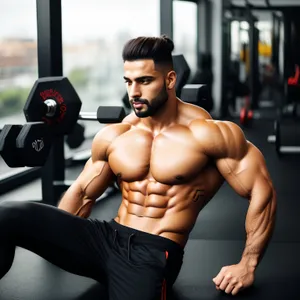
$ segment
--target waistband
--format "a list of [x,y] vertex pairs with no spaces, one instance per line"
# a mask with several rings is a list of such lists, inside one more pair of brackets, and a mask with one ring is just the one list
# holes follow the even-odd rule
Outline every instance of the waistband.
[[161,250],[166,251],[166,250],[171,253],[174,252],[178,254],[183,254],[184,252],[184,248],[179,244],[167,238],[152,234],[145,232],[129,227],[122,225],[118,223],[113,219],[107,223],[113,228],[113,229],[118,231],[118,235],[122,238],[126,238],[126,239],[131,236],[134,235],[134,241],[135,243],[139,243],[147,245],[152,245]]

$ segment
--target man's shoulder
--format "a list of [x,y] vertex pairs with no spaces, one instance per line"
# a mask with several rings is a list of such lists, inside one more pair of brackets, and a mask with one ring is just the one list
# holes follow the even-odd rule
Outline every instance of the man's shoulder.
[[189,127],[194,136],[202,141],[206,140],[214,140],[219,142],[217,143],[224,142],[229,142],[233,139],[241,140],[245,138],[242,130],[237,124],[232,121],[224,120],[211,119],[195,118],[189,125]]
[[121,121],[123,122],[117,123],[109,124],[105,126],[97,133],[96,138],[106,140],[111,142],[116,138],[129,131],[133,129],[138,124],[139,120],[135,115],[135,114],[132,113],[128,115]]
[[105,160],[107,160],[107,150],[114,140],[123,134],[131,129],[131,125],[126,123],[115,123],[113,124],[109,124],[100,129],[95,136],[92,143],[92,151],[93,155],[99,158],[99,157]]
[[180,100],[179,103],[179,115],[181,116],[181,120],[184,122],[188,121],[187,122],[189,123],[194,120],[207,120],[212,119],[212,117],[209,112],[204,109],[203,108],[193,104],[184,102],[185,101]]
[[128,131],[130,130],[132,125],[129,123],[121,122],[123,123],[115,123],[106,125],[98,131],[94,139],[100,141],[104,141],[111,142],[116,138]]
[[211,118],[206,118],[198,117],[200,118],[195,118],[191,121],[189,125],[190,127],[195,129],[204,128],[208,130],[222,130],[220,131],[227,130],[233,130],[233,131],[237,130],[241,130],[239,126],[235,123],[232,121],[215,119]]

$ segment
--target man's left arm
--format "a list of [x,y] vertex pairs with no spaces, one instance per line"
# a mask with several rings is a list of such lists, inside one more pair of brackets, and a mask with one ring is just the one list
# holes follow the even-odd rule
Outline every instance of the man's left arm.
[[241,196],[249,199],[249,205],[245,220],[246,238],[246,244],[240,262],[236,265],[223,267],[219,273],[213,280],[217,288],[234,295],[240,290],[253,284],[254,280],[254,273],[261,260],[270,240],[274,229],[276,210],[276,194],[263,156],[259,149],[245,139],[243,132],[236,124],[229,122],[220,122],[218,125],[220,139],[217,143],[219,147],[216,154],[216,164],[218,169],[230,186]]

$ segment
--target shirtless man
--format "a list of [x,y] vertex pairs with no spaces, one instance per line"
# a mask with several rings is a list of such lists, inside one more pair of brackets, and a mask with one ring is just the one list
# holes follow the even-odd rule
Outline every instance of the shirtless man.
[[[6,202],[0,204],[0,279],[8,272],[13,261],[15,246],[23,247],[37,254],[66,271],[92,278],[106,284],[111,300],[143,300],[166,299],[167,290],[174,284],[183,262],[184,248],[199,213],[226,180],[239,195],[249,200],[249,207],[246,218],[246,245],[238,264],[223,267],[213,280],[217,289],[236,295],[241,290],[253,284],[256,269],[268,244],[273,231],[276,208],[276,195],[263,156],[255,146],[246,140],[240,128],[232,122],[214,121],[208,113],[201,108],[185,103],[176,97],[175,89],[176,77],[172,63],[173,42],[166,37],[141,37],[128,41],[123,49],[124,75],[133,112],[124,119],[122,123],[105,126],[95,137],[92,144],[92,155],[78,178],[63,196],[57,208],[37,203],[14,203]],[[108,222],[89,218],[94,202],[115,179],[118,183],[122,194],[122,201],[116,217]]]

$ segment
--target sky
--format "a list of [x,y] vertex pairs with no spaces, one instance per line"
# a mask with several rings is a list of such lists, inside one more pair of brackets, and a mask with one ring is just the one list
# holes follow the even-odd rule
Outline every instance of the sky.
[[[159,22],[159,0],[62,0],[62,13],[63,35],[64,42],[73,42],[77,40],[87,39],[108,38],[121,31],[133,32],[135,34],[150,34],[157,35],[160,33]],[[7,37],[20,37],[36,39],[36,0],[0,0],[0,39]],[[196,4],[189,2],[175,1],[174,8],[174,15],[180,25],[174,28],[174,35],[188,34],[191,28],[196,25]]]

